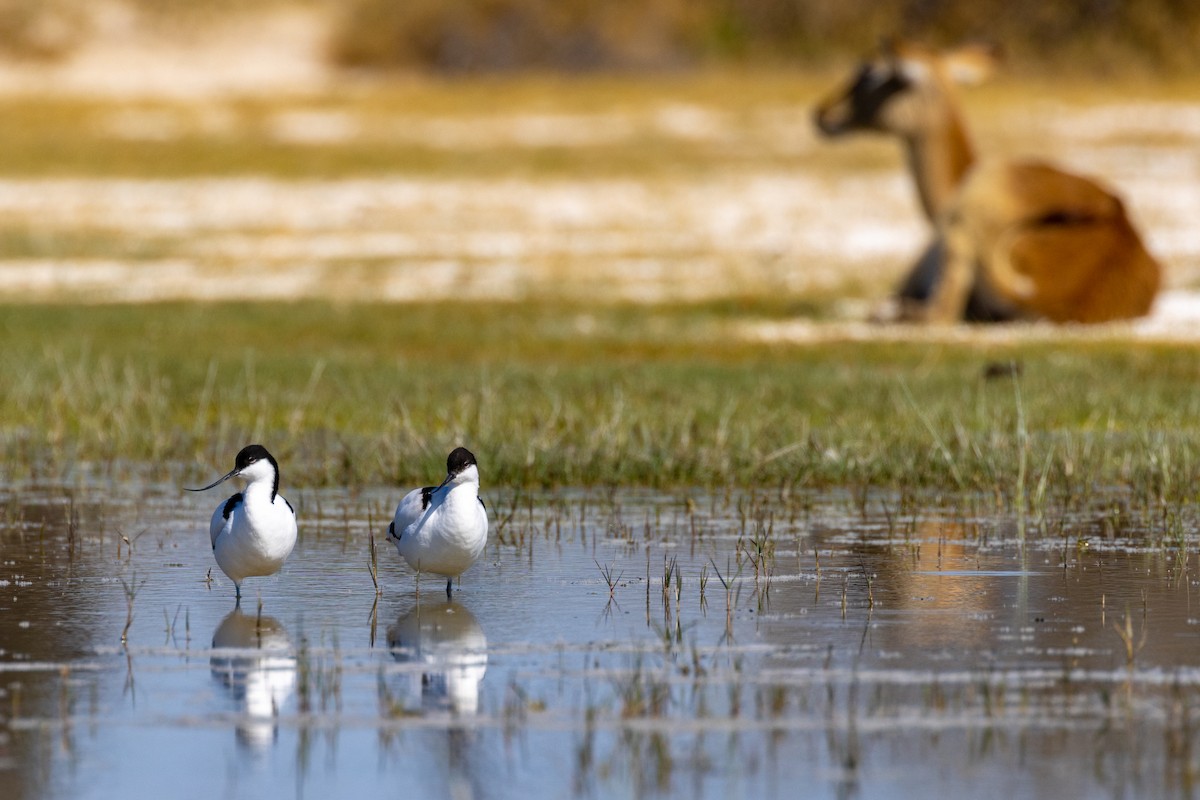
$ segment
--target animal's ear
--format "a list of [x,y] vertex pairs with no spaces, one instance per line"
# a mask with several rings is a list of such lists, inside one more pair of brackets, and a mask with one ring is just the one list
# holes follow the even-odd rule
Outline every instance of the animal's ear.
[[946,75],[957,83],[964,85],[976,85],[987,80],[996,72],[1003,60],[1003,53],[999,46],[989,43],[970,43],[942,53],[940,59],[942,67]]
[[936,54],[921,44],[896,35],[891,35],[881,39],[875,53],[874,59],[881,59],[892,69],[902,74],[914,83],[923,83],[928,79]]

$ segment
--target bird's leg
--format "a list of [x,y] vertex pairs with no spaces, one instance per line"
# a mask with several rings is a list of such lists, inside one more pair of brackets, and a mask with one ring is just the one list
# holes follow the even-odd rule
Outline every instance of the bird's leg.
[[446,593],[448,598],[452,598],[452,585],[453,579],[448,577],[448,581],[446,587]]
[[235,594],[238,605],[240,605],[241,594],[240,585],[239,583],[235,583],[236,596]]

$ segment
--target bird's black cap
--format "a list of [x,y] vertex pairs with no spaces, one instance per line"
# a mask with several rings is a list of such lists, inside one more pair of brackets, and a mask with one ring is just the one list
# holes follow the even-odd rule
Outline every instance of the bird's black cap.
[[447,459],[447,475],[457,475],[470,466],[477,465],[476,458],[470,451],[463,447],[458,447],[451,452]]
[[265,459],[276,465],[275,460],[267,450],[261,444],[252,444],[243,448],[237,455],[235,461],[235,469],[239,471],[244,469],[257,461]]

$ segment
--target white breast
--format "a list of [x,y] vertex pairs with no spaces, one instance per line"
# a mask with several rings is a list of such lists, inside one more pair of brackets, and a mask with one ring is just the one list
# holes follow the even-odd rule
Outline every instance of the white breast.
[[297,528],[294,513],[282,496],[276,496],[273,501],[268,497],[251,496],[234,505],[227,519],[224,518],[224,503],[215,510],[210,530],[215,558],[224,573],[238,584],[247,577],[270,575],[278,571],[294,548],[297,538]]
[[450,577],[458,576],[472,565],[482,553],[487,541],[488,522],[486,512],[472,486],[462,485],[434,495],[429,505],[419,517],[404,528],[397,544],[398,551],[414,569]]

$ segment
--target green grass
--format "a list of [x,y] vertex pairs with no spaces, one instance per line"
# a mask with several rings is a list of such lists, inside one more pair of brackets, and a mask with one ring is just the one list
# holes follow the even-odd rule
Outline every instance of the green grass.
[[[1191,499],[1200,448],[1200,401],[1194,391],[1195,357],[1192,348],[1104,343],[969,345],[895,343],[768,346],[728,338],[733,323],[792,313],[783,305],[733,303],[648,308],[475,305],[385,306],[278,305],[18,306],[3,308],[0,335],[0,450],[7,479],[62,475],[149,460],[172,459],[197,477],[224,466],[241,445],[260,440],[281,458],[291,485],[409,484],[436,474],[450,448],[461,442],[476,451],[492,486],[590,485],[832,487],[971,493],[1009,502],[1018,497],[1070,507],[1111,489],[1128,489],[1139,502]],[[1023,365],[1019,378],[984,379],[986,364],[1011,358]],[[1028,439],[1018,433],[1018,388]],[[1025,492],[1017,486],[1025,441]],[[590,319],[590,334],[577,332],[582,316]]]

